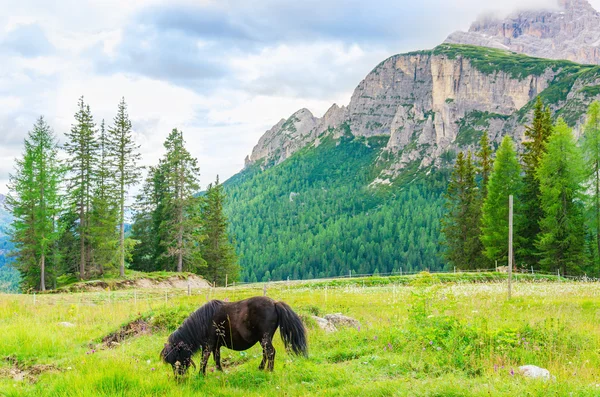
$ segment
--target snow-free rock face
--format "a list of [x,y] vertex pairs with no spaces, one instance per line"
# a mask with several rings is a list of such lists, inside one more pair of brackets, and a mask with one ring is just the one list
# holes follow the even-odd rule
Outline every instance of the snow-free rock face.
[[461,44],[466,44],[504,49],[537,57],[556,59],[565,59],[586,64],[600,64],[600,14],[591,6],[587,0],[559,0],[556,9],[523,11],[511,15],[503,20],[497,19],[489,16],[481,18],[472,24],[468,32],[454,32],[446,39],[446,43]]

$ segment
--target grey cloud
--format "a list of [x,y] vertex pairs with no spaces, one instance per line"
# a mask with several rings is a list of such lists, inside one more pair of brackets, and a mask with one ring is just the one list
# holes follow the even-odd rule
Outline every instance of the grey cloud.
[[12,51],[17,53],[25,57],[34,57],[46,55],[53,53],[55,50],[54,46],[49,42],[44,32],[40,26],[36,24],[32,24],[30,25],[22,25],[9,32],[0,42],[0,49]]

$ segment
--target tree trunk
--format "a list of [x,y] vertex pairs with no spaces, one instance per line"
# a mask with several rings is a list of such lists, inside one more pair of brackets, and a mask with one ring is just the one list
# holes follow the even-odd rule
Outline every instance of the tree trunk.
[[45,291],[46,290],[45,285],[45,254],[42,253],[41,257],[40,268],[40,273],[41,271],[40,278],[40,289],[41,291]]
[[119,253],[120,259],[119,257],[120,265],[120,276],[123,277],[125,276],[124,265],[124,194],[124,190],[123,181],[121,181],[121,189],[120,212],[120,246]]
[[85,277],[85,256],[86,258],[85,245],[84,218],[83,203],[80,210],[80,226],[79,224],[80,233],[80,280],[83,280]]

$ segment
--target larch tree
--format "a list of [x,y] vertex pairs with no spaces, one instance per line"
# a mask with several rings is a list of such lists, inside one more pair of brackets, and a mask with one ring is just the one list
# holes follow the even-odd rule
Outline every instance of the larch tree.
[[213,285],[220,284],[224,284],[226,277],[231,281],[235,281],[239,274],[239,267],[234,247],[229,238],[227,229],[228,222],[224,212],[225,194],[217,176],[216,182],[208,186],[202,205],[202,221],[203,227],[202,254],[203,258],[206,262],[206,269],[205,274],[207,278]]
[[554,271],[560,269],[562,274],[574,273],[579,271],[584,260],[585,238],[585,225],[583,213],[583,196],[585,175],[583,158],[580,150],[577,146],[571,130],[563,120],[559,118],[547,145],[547,152],[542,155],[537,176],[540,184],[541,204],[543,215],[540,224],[541,231],[537,241],[537,246],[541,255],[540,263],[545,271]]
[[114,119],[113,124],[108,130],[109,154],[111,156],[116,190],[116,197],[118,204],[119,241],[118,246],[119,260],[118,258],[120,276],[124,277],[126,249],[126,244],[124,235],[125,221],[125,205],[127,197],[128,189],[139,181],[141,174],[138,163],[141,158],[139,151],[139,146],[134,142],[132,131],[132,125],[127,112],[127,106],[123,97],[118,106],[117,114]]
[[540,221],[543,215],[541,204],[541,195],[537,174],[541,158],[546,151],[546,145],[553,129],[550,110],[546,106],[545,110],[540,98],[538,97],[535,104],[532,125],[526,128],[525,135],[526,140],[523,142],[524,150],[522,157],[522,161],[524,173],[524,182],[522,198],[523,212],[528,215],[522,218],[522,224],[520,228],[523,241],[521,250],[523,255],[523,260],[531,265],[537,265],[539,258],[536,242],[537,237],[540,232]]
[[75,116],[75,122],[72,126],[70,132],[66,133],[67,141],[63,147],[69,157],[68,162],[70,176],[68,190],[71,207],[77,212],[79,218],[78,229],[80,250],[79,267],[79,279],[86,279],[86,265],[90,259],[91,253],[90,220],[92,196],[94,192],[94,182],[99,148],[95,126],[89,105],[85,104],[82,96],[78,103],[78,110]]
[[484,253],[488,259],[504,264],[508,258],[509,208],[509,196],[514,195],[518,199],[521,193],[522,185],[521,170],[514,144],[511,138],[507,135],[503,139],[497,152],[488,186],[488,193],[483,205],[482,216],[481,238],[484,248]]
[[25,140],[25,151],[22,158],[16,161],[15,173],[10,175],[9,194],[6,200],[7,209],[11,212],[14,218],[10,228],[11,239],[15,244],[16,268],[20,271],[25,288],[38,288],[42,291],[46,290],[46,282],[47,276],[46,265],[49,258],[57,256],[55,243],[60,236],[60,228],[57,221],[61,211],[61,204],[60,185],[64,172],[63,168],[58,158],[58,144],[53,132],[41,116],[37,121]]
[[[589,107],[587,116],[587,120],[584,128],[583,143],[583,147],[585,162],[585,176],[588,187],[589,195],[588,199],[589,225],[592,236],[595,241],[594,248],[592,251],[596,267],[600,266],[600,102],[594,101]],[[600,268],[596,270],[600,275]]]

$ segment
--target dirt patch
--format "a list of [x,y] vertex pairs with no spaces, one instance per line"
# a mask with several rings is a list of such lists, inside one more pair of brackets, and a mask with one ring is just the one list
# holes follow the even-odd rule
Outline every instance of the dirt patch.
[[188,286],[193,289],[201,289],[210,288],[211,285],[205,280],[195,274],[187,273],[151,278],[153,277],[139,277],[131,279],[99,280],[93,280],[76,283],[50,291],[48,293],[81,292],[97,292],[109,290],[142,289],[178,289],[187,290]]
[[11,378],[16,381],[27,381],[30,383],[36,383],[40,374],[47,372],[62,372],[63,370],[51,364],[38,364],[28,365],[19,361],[15,356],[8,356],[3,359],[11,365],[9,368],[0,368],[0,377],[4,377]]
[[115,347],[119,345],[123,341],[130,338],[137,336],[144,335],[148,335],[152,333],[152,328],[148,321],[140,318],[133,321],[125,325],[118,330],[104,337],[102,340],[103,345],[109,348]]

